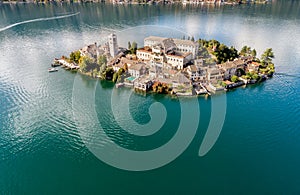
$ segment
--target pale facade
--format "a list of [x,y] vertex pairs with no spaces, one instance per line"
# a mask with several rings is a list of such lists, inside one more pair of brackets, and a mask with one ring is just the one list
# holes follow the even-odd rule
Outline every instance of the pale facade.
[[188,52],[192,53],[192,57],[195,58],[196,58],[197,55],[199,50],[199,46],[198,42],[195,42],[188,40],[174,39],[174,43],[175,43],[177,47],[177,51],[184,53],[190,53]]
[[[153,36],[151,36],[144,39],[144,46],[148,46],[151,47],[159,44],[163,46],[165,45],[165,48],[163,49],[167,50],[171,48],[173,48],[177,51],[184,53],[192,53],[192,58],[196,58],[197,54],[198,54],[199,46],[198,42],[196,42],[189,40],[174,39],[159,37]],[[174,45],[171,44],[173,43]]]
[[110,34],[109,37],[109,42],[108,40],[110,54],[113,58],[114,57],[118,54],[118,49],[117,36],[114,34]]
[[144,74],[145,74],[145,64],[143,63],[136,63],[138,64],[134,64],[128,67],[128,73],[132,76],[137,78]]

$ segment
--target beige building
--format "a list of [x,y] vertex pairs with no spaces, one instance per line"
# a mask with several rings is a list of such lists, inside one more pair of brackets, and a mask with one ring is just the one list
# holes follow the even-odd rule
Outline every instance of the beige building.
[[221,71],[217,68],[215,67],[211,67],[213,68],[208,68],[207,71],[207,80],[210,82],[214,82],[212,83],[219,81],[219,80],[223,80],[223,75]]
[[205,82],[206,80],[206,72],[205,70],[200,68],[200,66],[195,65],[191,65],[186,68],[188,69],[186,69],[190,79],[194,81],[196,81]]
[[93,43],[95,44],[88,45],[79,50],[81,55],[81,56],[85,56],[90,58],[96,60],[98,56],[100,51],[99,50],[98,45],[97,47],[97,43]]
[[136,54],[139,59],[147,60],[151,60],[152,56],[152,49],[149,47],[143,47],[145,48],[138,49]]
[[167,60],[166,60],[168,64],[172,65],[173,68],[178,68],[176,69],[182,70],[185,64],[186,65],[190,60],[191,62],[192,56],[192,54],[190,53],[186,53],[183,55],[176,55],[166,54],[165,56]]
[[186,53],[192,53],[192,58],[196,58],[197,54],[198,54],[199,46],[198,42],[196,42],[189,40],[175,39],[159,37],[153,36],[151,36],[144,39],[144,46],[148,46],[151,47],[157,45],[161,45],[165,53],[171,50],[175,50],[179,52]]
[[146,65],[144,63],[140,62],[139,63],[133,64],[129,66],[128,67],[128,73],[132,76],[137,78],[145,74],[146,72],[146,67],[145,67]]

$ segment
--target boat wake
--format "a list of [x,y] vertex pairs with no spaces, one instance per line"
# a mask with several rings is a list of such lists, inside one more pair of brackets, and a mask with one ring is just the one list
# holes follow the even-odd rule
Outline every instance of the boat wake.
[[0,28],[0,32],[7,30],[16,26],[28,23],[30,23],[42,21],[52,20],[65,18],[74,16],[80,14],[80,12],[75,13],[66,15],[58,16],[44,18],[40,18],[29,20],[24,21],[12,24],[3,28]]

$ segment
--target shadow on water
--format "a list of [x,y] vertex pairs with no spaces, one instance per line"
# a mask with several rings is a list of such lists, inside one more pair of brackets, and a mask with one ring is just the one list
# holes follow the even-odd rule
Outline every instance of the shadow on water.
[[105,89],[112,89],[115,85],[115,83],[111,81],[104,80],[100,80],[99,78],[99,82],[102,88]]

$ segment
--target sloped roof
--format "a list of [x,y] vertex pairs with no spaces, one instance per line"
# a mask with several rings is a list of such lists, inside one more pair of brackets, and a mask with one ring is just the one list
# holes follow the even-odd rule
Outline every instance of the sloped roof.
[[197,43],[190,40],[175,39],[174,40],[175,44],[178,45],[183,45],[196,46],[197,44]]
[[138,71],[142,70],[145,65],[144,63],[139,63],[131,65],[128,69],[130,70],[134,70]]
[[178,72],[174,78],[173,80],[175,80],[179,83],[189,83],[190,81],[182,72]]
[[165,50],[166,51],[171,50],[175,48],[176,48],[176,44],[175,44],[173,39],[169,38],[167,39],[162,40],[162,43],[161,43],[163,47]]
[[189,66],[192,72],[194,72],[198,71],[198,70],[197,66],[193,65],[191,65]]
[[164,40],[166,38],[155,36],[148,36],[150,37],[146,37],[144,40],[144,41],[148,41],[146,40],[151,41],[160,42]]

